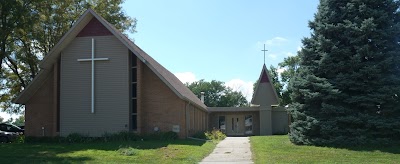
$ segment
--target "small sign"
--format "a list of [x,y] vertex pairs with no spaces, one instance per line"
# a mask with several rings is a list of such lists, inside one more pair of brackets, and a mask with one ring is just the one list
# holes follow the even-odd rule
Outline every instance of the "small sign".
[[180,126],[178,125],[173,125],[172,127],[172,131],[178,133],[180,132]]

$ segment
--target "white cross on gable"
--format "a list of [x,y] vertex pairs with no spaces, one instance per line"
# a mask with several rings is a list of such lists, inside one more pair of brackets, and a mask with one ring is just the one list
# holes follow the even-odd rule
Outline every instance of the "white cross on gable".
[[80,62],[91,61],[92,66],[91,71],[91,113],[94,113],[95,109],[94,100],[95,100],[94,91],[94,78],[94,68],[95,61],[102,61],[109,60],[109,58],[95,58],[94,51],[94,38],[92,38],[92,49],[91,58],[87,59],[78,59],[76,60]]

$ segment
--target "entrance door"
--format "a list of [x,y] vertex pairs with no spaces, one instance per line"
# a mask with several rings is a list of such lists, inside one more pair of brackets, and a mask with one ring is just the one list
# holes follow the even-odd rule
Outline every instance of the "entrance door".
[[227,120],[228,126],[229,124],[227,131],[227,135],[244,135],[244,121],[243,117],[237,116],[232,116]]

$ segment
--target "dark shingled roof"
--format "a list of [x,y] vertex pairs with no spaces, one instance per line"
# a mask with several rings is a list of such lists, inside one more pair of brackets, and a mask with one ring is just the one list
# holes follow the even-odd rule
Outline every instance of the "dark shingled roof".
[[[69,44],[72,39],[71,37],[75,38],[78,32],[83,29],[78,29],[79,31],[73,31],[77,28],[82,26],[81,24],[85,23],[87,24],[91,17],[97,19],[112,33],[129,49],[159,77],[176,95],[182,99],[191,103],[203,109],[204,110],[208,110],[205,104],[201,102],[201,100],[181,82],[178,78],[141,49],[121,32],[103,18],[96,13],[92,9],[88,9],[79,19],[74,25],[53,48],[46,56],[41,63],[40,66],[42,69],[38,75],[35,78],[14,101],[15,103],[24,104],[28,101],[33,94],[31,93],[37,91],[51,71],[51,65],[60,57],[60,53],[65,46],[65,44]],[[68,43],[64,43],[65,40]]]

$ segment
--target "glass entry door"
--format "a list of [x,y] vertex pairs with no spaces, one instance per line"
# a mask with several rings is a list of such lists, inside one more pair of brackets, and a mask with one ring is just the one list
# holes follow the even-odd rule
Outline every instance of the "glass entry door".
[[227,135],[244,135],[244,120],[242,116],[228,116],[226,122],[228,126],[226,130],[227,131]]

